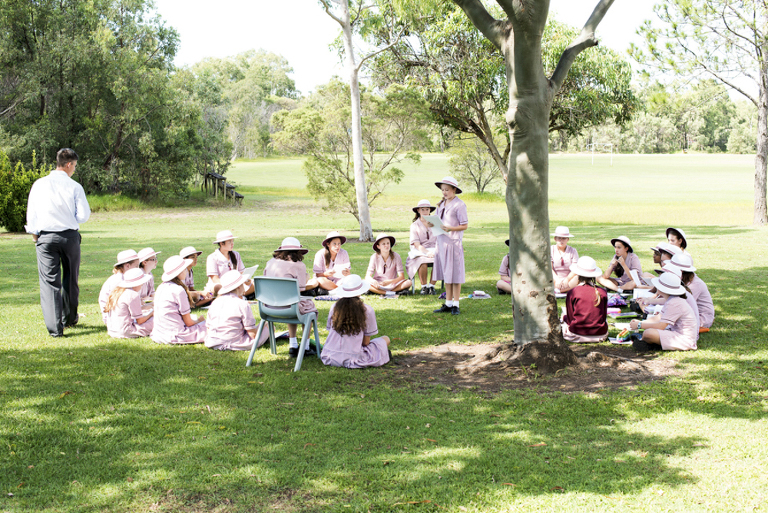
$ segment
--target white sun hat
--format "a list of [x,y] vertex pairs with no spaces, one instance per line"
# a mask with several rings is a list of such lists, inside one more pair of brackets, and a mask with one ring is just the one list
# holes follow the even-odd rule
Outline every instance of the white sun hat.
[[371,285],[366,281],[362,280],[359,275],[351,274],[341,279],[337,288],[333,292],[336,297],[344,298],[357,297],[369,291]]
[[602,270],[598,268],[594,259],[588,256],[581,256],[576,263],[572,263],[569,270],[580,276],[589,277],[596,277],[602,275]]
[[392,246],[393,248],[396,243],[396,239],[392,236],[385,233],[381,233],[376,239],[373,244],[372,247],[375,252],[378,248],[379,244],[382,240],[386,238],[390,240],[390,249]]
[[145,274],[141,268],[132,268],[124,273],[122,281],[117,285],[120,287],[126,289],[131,288],[142,285],[149,281],[151,278],[151,274]]
[[164,262],[163,267],[164,272],[161,278],[163,282],[171,281],[172,279],[176,277],[190,265],[194,262],[189,259],[185,259],[177,255],[173,255]]
[[163,252],[160,251],[156,252],[150,247],[148,247],[143,249],[138,252],[138,257],[141,263],[142,262],[143,262],[150,258],[159,254]]
[[681,229],[672,227],[668,227],[670,228],[667,228],[665,234],[668,239],[670,232],[676,232],[683,241],[683,245],[687,246],[687,238],[685,232]]
[[665,261],[662,265],[662,270],[665,272],[669,272],[682,279],[682,270],[678,267],[670,263],[672,261]]
[[614,246],[617,241],[619,241],[629,248],[630,252],[633,252],[632,245],[630,239],[627,237],[622,235],[616,238],[611,239],[611,245]]
[[681,271],[688,272],[695,272],[697,267],[694,267],[691,256],[683,253],[675,254],[674,256],[667,262],[681,269]]
[[574,237],[569,231],[568,227],[564,226],[558,226],[555,231],[556,232],[552,234],[553,237],[572,238]]
[[221,284],[221,287],[217,294],[222,295],[233,291],[246,282],[249,279],[236,270],[230,270],[223,274],[220,280]]
[[218,232],[216,236],[216,240],[212,244],[217,244],[228,241],[228,240],[232,240],[236,238],[230,230],[225,230]]
[[193,246],[189,246],[184,248],[179,252],[179,256],[183,257],[181,258],[186,258],[190,256],[195,254],[198,255],[202,254],[202,251],[197,251]]
[[435,182],[435,185],[439,188],[444,184],[449,185],[455,188],[456,190],[456,194],[461,194],[462,190],[459,188],[458,183],[453,177],[448,176],[443,178],[442,181]]
[[663,242],[658,245],[658,249],[660,252],[664,252],[668,254],[673,256],[681,253],[684,251],[678,247],[667,242]]
[[421,199],[415,208],[414,206],[412,210],[416,213],[417,213],[420,208],[430,208],[430,212],[435,212],[433,211],[437,208],[436,206],[432,206],[429,200],[427,199]]
[[125,250],[118,253],[116,262],[114,265],[115,267],[126,263],[135,260],[139,260],[139,256],[134,250],[130,249],[129,250]]
[[286,237],[282,242],[280,246],[276,251],[293,251],[297,252],[301,254],[306,254],[309,250],[301,245],[300,241],[294,237]]
[[658,278],[652,278],[651,281],[654,287],[661,292],[677,296],[685,294],[686,290],[682,285],[680,277],[670,272],[665,272]]

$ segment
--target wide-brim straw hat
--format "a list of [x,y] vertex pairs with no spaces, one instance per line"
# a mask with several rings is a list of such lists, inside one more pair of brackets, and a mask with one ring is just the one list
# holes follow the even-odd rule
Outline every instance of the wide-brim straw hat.
[[342,245],[343,244],[348,240],[337,231],[333,231],[329,233],[328,233],[326,237],[322,242],[322,246],[327,247],[331,240],[335,238],[339,238]]
[[667,242],[663,242],[658,245],[658,251],[666,253],[672,256],[680,254],[684,251],[677,246],[674,245]]
[[658,278],[652,278],[651,281],[654,287],[661,292],[671,295],[679,296],[685,294],[686,290],[682,285],[680,277],[670,272],[665,272]]
[[218,232],[216,236],[216,240],[212,244],[217,244],[228,241],[228,240],[232,240],[236,238],[230,230],[225,230]]
[[683,253],[679,253],[674,255],[667,263],[679,268],[685,272],[695,272],[696,268],[693,264],[691,256]]
[[164,272],[161,278],[163,282],[170,281],[179,275],[182,271],[186,270],[189,265],[194,262],[190,259],[185,259],[177,255],[173,255],[164,262],[163,267]]
[[184,248],[179,252],[179,256],[183,258],[186,258],[190,256],[195,254],[199,256],[200,255],[202,254],[202,251],[197,251],[194,247],[190,246]]
[[143,262],[150,258],[159,254],[163,252],[160,251],[156,252],[151,248],[149,247],[143,249],[138,252],[138,255],[140,262]]
[[149,281],[153,277],[149,274],[145,274],[141,268],[132,268],[124,273],[122,280],[118,285],[120,287],[126,289],[131,288],[142,285]]
[[375,252],[378,248],[380,241],[386,238],[390,239],[390,248],[395,246],[396,242],[396,241],[395,237],[382,233],[377,237],[372,246],[372,247]]
[[629,248],[630,252],[633,252],[632,246],[631,242],[629,238],[625,236],[619,236],[619,237],[611,239],[611,246],[615,246],[616,241],[620,241],[626,246]]
[[570,271],[580,276],[589,277],[597,277],[602,275],[602,270],[598,268],[594,259],[588,256],[581,256],[576,263],[571,264]]
[[135,260],[139,260],[139,256],[134,250],[128,249],[130,250],[125,250],[118,253],[116,262],[114,265],[115,267],[126,263]]
[[685,232],[681,229],[672,227],[668,227],[670,228],[667,228],[665,234],[668,239],[670,232],[674,231],[675,232],[677,233],[680,238],[682,238],[684,245],[687,246],[687,240]]
[[220,279],[221,287],[217,294],[222,295],[233,291],[248,281],[248,277],[243,275],[237,270],[230,270],[223,275]]
[[665,272],[669,272],[682,279],[682,270],[678,267],[670,263],[672,261],[667,261],[662,263],[662,270]]
[[461,194],[462,190],[459,188],[458,183],[453,177],[448,176],[443,178],[442,181],[435,182],[435,185],[439,188],[444,184],[449,185],[455,188],[456,190],[456,194]]
[[415,208],[414,206],[412,209],[414,213],[418,213],[419,208],[430,208],[430,212],[434,212],[435,211],[437,207],[431,205],[429,200],[425,199],[421,199]]
[[555,231],[556,232],[552,234],[552,237],[571,238],[573,238],[573,236],[569,231],[568,227],[564,226],[558,226]]
[[292,251],[297,252],[301,254],[306,254],[309,250],[301,245],[300,241],[294,237],[286,237],[282,242],[280,246],[276,251]]
[[351,274],[345,277],[338,283],[338,287],[334,291],[334,296],[344,298],[357,297],[369,291],[371,285],[366,281],[362,280],[359,275]]

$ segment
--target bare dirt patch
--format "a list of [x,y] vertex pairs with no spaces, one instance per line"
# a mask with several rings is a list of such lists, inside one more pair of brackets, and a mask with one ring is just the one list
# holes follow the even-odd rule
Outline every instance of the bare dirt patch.
[[542,391],[561,391],[565,392],[592,391],[630,387],[678,374],[675,360],[659,357],[660,353],[641,354],[626,346],[603,344],[570,345],[577,358],[577,363],[550,374],[543,374],[535,366],[525,365],[504,358],[509,352],[509,344],[484,344],[468,345],[448,344],[416,350],[394,357],[391,376],[406,382],[423,385],[440,384],[452,390],[473,389],[493,393],[504,390],[523,389],[534,389]]

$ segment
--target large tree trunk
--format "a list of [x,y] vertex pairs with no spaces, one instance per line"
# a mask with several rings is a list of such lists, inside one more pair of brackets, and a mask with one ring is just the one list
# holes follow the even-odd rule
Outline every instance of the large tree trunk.
[[349,74],[351,95],[351,132],[353,152],[353,157],[358,215],[361,241],[374,241],[371,225],[365,176],[362,141],[361,113],[360,100],[359,75],[353,47],[349,8],[347,1],[341,1],[343,25],[342,26],[347,70]]
[[768,224],[768,210],[766,204],[767,185],[766,181],[768,165],[768,70],[764,64],[760,77],[760,85],[758,107],[757,140],[757,150],[755,160],[754,205],[754,211],[753,224],[757,226],[762,226]]

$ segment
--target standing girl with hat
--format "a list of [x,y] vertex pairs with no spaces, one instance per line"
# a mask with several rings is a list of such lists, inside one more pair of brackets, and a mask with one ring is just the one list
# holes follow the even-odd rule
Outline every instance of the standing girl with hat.
[[551,263],[553,274],[554,286],[557,291],[561,293],[565,293],[578,283],[576,276],[571,274],[570,267],[579,260],[578,252],[572,247],[568,245],[569,239],[574,236],[570,233],[568,227],[562,226],[558,226],[553,235],[555,242],[551,247]]
[[162,252],[156,252],[151,248],[145,248],[140,250],[138,254],[140,263],[139,266],[148,277],[149,278],[145,283],[140,292],[140,295],[142,299],[153,297],[155,292],[154,281],[152,272],[157,266],[157,254]]
[[166,260],[163,267],[164,272],[162,276],[163,283],[157,289],[154,301],[155,315],[154,328],[151,335],[152,340],[158,343],[169,344],[188,344],[203,343],[206,334],[205,321],[202,317],[196,320],[192,319],[191,310],[192,302],[187,288],[183,282],[187,274],[187,268],[191,262],[177,255],[173,255]]
[[336,275],[336,268],[341,269],[341,276],[349,276],[351,265],[348,253],[340,247],[346,242],[346,237],[342,236],[338,231],[329,232],[322,243],[323,248],[316,253],[313,265],[313,271],[319,286],[318,293],[322,290],[329,291],[336,289],[341,277]]
[[681,283],[688,288],[697,305],[700,327],[700,331],[709,331],[714,321],[715,316],[715,312],[712,298],[707,286],[695,273],[696,269],[693,265],[692,258],[688,255],[680,254],[672,257],[665,267],[665,269],[672,267],[679,269],[681,272]]
[[[293,237],[287,237],[273,253],[273,258],[267,262],[263,274],[268,277],[289,278],[296,279],[300,292],[318,288],[318,283],[316,279],[307,280],[307,268],[303,262],[304,256],[308,253],[308,249],[302,246],[299,240]],[[288,324],[289,340],[289,356],[294,357],[298,355],[297,324]],[[269,339],[269,332],[265,328],[262,332],[262,338],[259,342],[259,347]],[[317,354],[310,346],[305,351],[305,356],[311,356]],[[313,302],[308,299],[306,301]]]
[[124,272],[132,268],[138,267],[139,263],[139,256],[135,251],[130,249],[119,252],[117,256],[117,260],[113,267],[113,274],[104,283],[100,291],[98,299],[99,308],[102,313],[102,319],[105,324],[107,323],[107,315],[105,310],[109,296],[116,286],[122,281]]
[[[245,268],[239,253],[233,249],[235,236],[228,230],[217,232],[217,236],[214,242],[219,247],[207,258],[206,273],[209,279],[205,289],[206,291],[216,293],[220,285],[220,278],[227,272],[231,270],[236,270],[242,273]],[[250,294],[254,292],[254,286],[252,280],[246,281],[246,295]]]
[[468,218],[466,204],[456,196],[462,192],[454,178],[446,177],[442,180],[434,184],[442,190],[443,199],[438,203],[437,214],[442,221],[442,229],[448,233],[438,236],[436,257],[433,272],[433,280],[444,280],[446,291],[446,302],[438,309],[434,313],[450,312],[454,315],[460,315],[459,303],[461,286],[465,281],[464,255],[462,242],[463,238],[463,232],[468,228]]
[[566,312],[562,320],[562,327],[563,337],[568,341],[580,343],[594,343],[604,341],[608,335],[607,312],[607,294],[605,289],[596,286],[595,279],[603,273],[596,265],[595,260],[586,255],[570,266],[570,271],[579,278],[577,284],[569,290],[566,297]]
[[638,321],[633,319],[630,323],[630,329],[644,329],[642,336],[632,335],[633,349],[643,352],[661,349],[668,350],[697,350],[698,322],[691,307],[685,300],[685,289],[681,283],[680,278],[671,272],[665,272],[659,277],[651,280],[659,295],[664,301],[658,319]]
[[325,365],[352,368],[359,368],[385,365],[390,359],[388,347],[390,340],[386,335],[372,339],[378,332],[375,313],[372,307],[364,303],[359,296],[369,291],[369,284],[356,275],[349,275],[341,280],[336,295],[341,298],[331,308],[328,315],[327,328],[329,332],[321,354],[321,359]]
[[128,338],[147,337],[151,334],[153,327],[152,310],[145,315],[142,311],[140,292],[145,284],[149,282],[151,275],[146,274],[139,268],[128,269],[123,275],[123,278],[110,294],[105,309],[107,319],[108,335],[114,338]]
[[221,278],[221,286],[218,295],[209,308],[206,324],[205,346],[212,349],[223,350],[250,350],[253,345],[257,332],[255,319],[249,303],[243,299],[247,278],[238,271],[233,270],[225,273]]
[[179,256],[192,262],[187,269],[187,276],[184,281],[185,286],[186,285],[191,297],[194,302],[193,307],[200,307],[212,301],[214,296],[213,292],[200,292],[195,289],[193,269],[197,265],[199,256],[203,252],[197,251],[193,246],[188,246],[179,251]]
[[365,279],[370,283],[370,291],[382,295],[389,290],[396,292],[407,291],[411,288],[412,281],[404,278],[402,259],[399,254],[390,249],[396,244],[395,238],[386,234],[380,234],[372,245],[375,254],[371,255]]
[[406,262],[406,268],[409,279],[413,280],[417,272],[421,283],[421,295],[435,294],[435,281],[434,276],[431,281],[427,281],[429,274],[429,264],[434,264],[437,240],[431,229],[431,225],[423,217],[432,214],[437,207],[431,205],[429,200],[423,199],[412,209],[416,214],[410,228],[410,250]]
[[[615,255],[605,272],[602,276],[598,277],[597,282],[601,285],[613,291],[630,290],[634,289],[636,285],[630,275],[630,270],[637,270],[638,277],[642,276],[642,267],[639,259],[633,251],[630,240],[625,236],[621,236],[610,241],[615,250]],[[616,278],[610,277],[614,273],[616,274]]]

